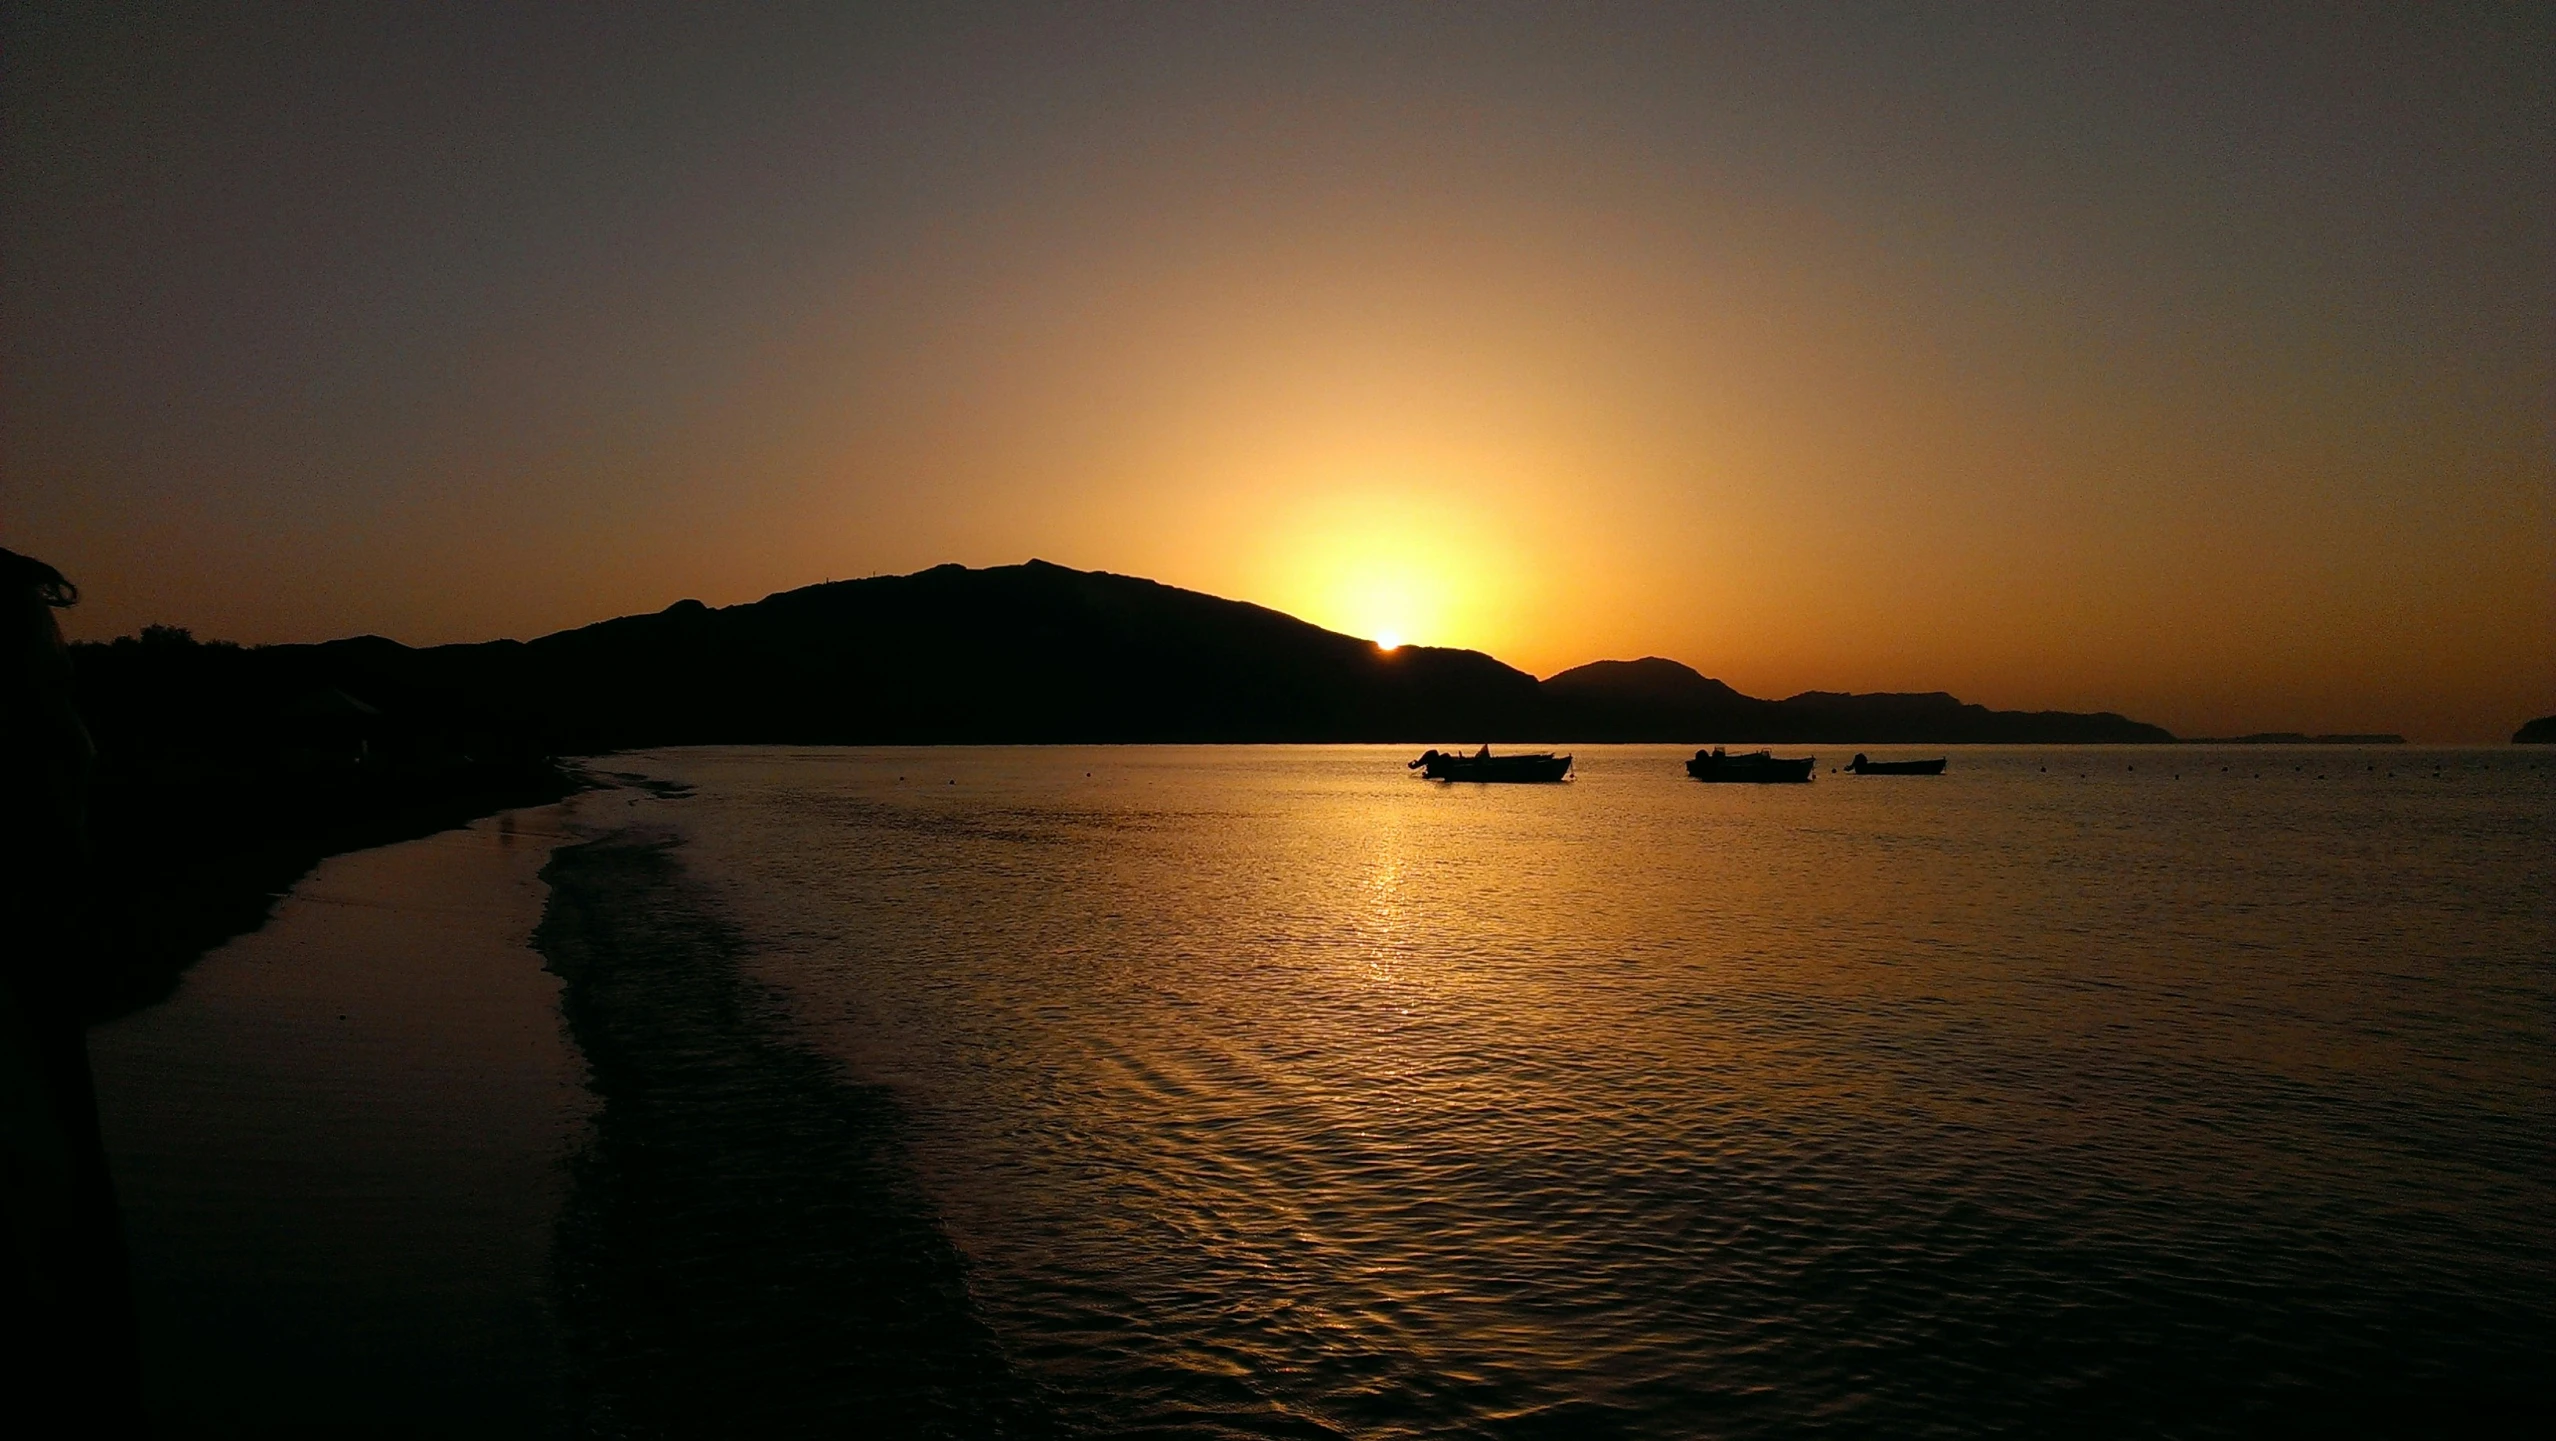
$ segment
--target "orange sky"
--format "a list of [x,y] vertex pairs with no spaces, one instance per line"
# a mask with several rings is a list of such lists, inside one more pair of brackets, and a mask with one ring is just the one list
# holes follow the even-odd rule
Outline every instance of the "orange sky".
[[1748,691],[1944,689],[2000,707],[2114,708],[2188,734],[2295,727],[2490,741],[2556,704],[2556,178],[2546,11],[2266,13],[2158,20],[1385,9],[776,17],[743,25],[682,16],[196,18],[192,32],[10,21],[0,307],[0,542],[56,561],[88,590],[71,629],[94,637],[161,620],[255,642],[377,631],[417,643],[537,633],[691,596],[724,604],[831,577],[1042,557],[1255,600],[1349,632],[1480,648],[1541,675],[1599,656],[1670,655]]

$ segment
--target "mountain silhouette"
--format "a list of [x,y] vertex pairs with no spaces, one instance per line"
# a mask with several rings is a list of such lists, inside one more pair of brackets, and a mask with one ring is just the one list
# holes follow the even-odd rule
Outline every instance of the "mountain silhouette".
[[1998,742],[2170,741],[2166,731],[2111,715],[1997,712],[1943,695],[1802,695],[1774,702],[1746,696],[1671,660],[1603,661],[1539,680],[1476,651],[1410,645],[1390,651],[1265,608],[1135,578],[1033,562],[980,570],[949,564],[909,575],[831,582],[720,609],[691,601],[537,638],[417,649],[372,636],[305,646],[194,649],[185,662],[265,677],[183,709],[379,733],[435,732],[470,750],[534,744],[562,753],[693,743],[1275,742],[1524,740]]
[[2556,715],[2532,720],[2524,724],[2513,736],[2512,743],[2527,744],[2556,743]]
[[1641,713],[1662,709],[1704,711],[1762,705],[1766,703],[1744,695],[1720,681],[1708,678],[1683,664],[1656,656],[1629,661],[1598,661],[1567,670],[1546,679],[1542,686],[1547,697],[1594,715],[1616,710]]
[[2143,741],[2172,739],[2164,731],[2113,715],[1994,712],[1944,696],[1807,695],[1774,702],[1753,699],[1672,661],[1597,662],[1542,681],[1475,651],[1419,646],[1388,651],[1266,608],[1135,578],[1033,562],[977,570],[949,564],[910,575],[825,583],[722,609],[692,601],[538,638],[412,650],[374,636],[308,647],[312,681],[377,704],[382,693],[419,697],[576,751],[684,743],[851,743],[1419,741],[1496,737],[1606,740]]
[[1378,740],[1443,734],[1515,734],[1536,718],[1541,694],[1534,678],[1475,652],[1413,646],[1392,653],[1267,609],[1140,580],[1034,562],[976,571],[950,564],[911,575],[828,583],[716,610],[694,601],[531,640],[391,653],[374,639],[346,658],[479,703],[578,750],[712,742],[909,743]]
[[2110,713],[1994,711],[1940,692],[1915,694],[1806,692],[1781,700],[1754,699],[1675,661],[1651,657],[1635,661],[1603,661],[1561,672],[1543,683],[1555,713],[1572,722],[1571,737],[1595,740],[1655,740],[1682,739],[1808,743],[1850,741],[1926,743],[2147,743],[2173,740],[2169,732]]

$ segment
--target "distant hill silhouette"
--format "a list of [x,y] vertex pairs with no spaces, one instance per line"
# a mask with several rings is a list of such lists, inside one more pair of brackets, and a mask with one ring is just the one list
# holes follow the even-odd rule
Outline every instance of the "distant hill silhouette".
[[2556,744],[2556,715],[2532,720],[2524,724],[2511,739],[2516,744]]
[[1543,682],[1555,712],[1572,727],[1557,733],[1592,740],[1696,740],[1757,742],[1996,743],[2157,743],[2175,739],[2168,731],[2111,713],[1993,711],[1940,692],[1859,694],[1808,692],[1773,701],[1748,697],[1677,662],[1655,658],[1598,662],[1562,672]]
[[465,747],[535,742],[564,753],[678,743],[854,743],[1555,740],[1973,742],[2168,741],[2168,732],[2114,715],[1996,712],[1943,695],[1807,695],[1760,701],[1666,659],[1596,662],[1541,681],[1475,651],[1414,646],[1388,651],[1265,608],[1137,579],[1037,562],[976,570],[950,564],[910,575],[827,583],[715,610],[694,600],[535,639],[413,649],[378,637],[187,656],[189,665],[259,672],[258,700],[224,689],[215,710],[309,728],[316,724],[480,738]]
[[978,571],[950,564],[907,576],[827,583],[717,610],[692,602],[536,639],[393,653],[381,640],[336,643],[362,664],[505,711],[574,749],[713,742],[894,743],[1355,740],[1532,731],[1542,698],[1534,678],[1475,652],[1413,646],[1391,653],[1267,609],[1140,580],[1035,562]]
[[1630,661],[1597,661],[1546,678],[1541,687],[1549,705],[1571,716],[1578,727],[1572,736],[1595,740],[1629,737],[1652,738],[1665,718],[1692,717],[1721,728],[1741,718],[1756,719],[1770,703],[1747,696],[1680,663],[1652,656]]
[[2405,736],[2395,733],[2336,733],[2312,734],[2297,732],[2262,732],[2230,737],[2185,737],[2183,743],[2201,745],[2272,745],[2276,746],[2319,745],[2360,746],[2405,744]]

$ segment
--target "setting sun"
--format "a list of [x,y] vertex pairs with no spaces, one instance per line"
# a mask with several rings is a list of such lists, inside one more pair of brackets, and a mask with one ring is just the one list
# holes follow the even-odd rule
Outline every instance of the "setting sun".
[[1531,563],[1504,518],[1532,511],[1530,505],[1465,504],[1460,486],[1401,481],[1326,493],[1264,520],[1252,592],[1262,602],[1344,634],[1369,637],[1385,652],[1409,645],[1452,646],[1493,650],[1518,640],[1518,612],[1532,611],[1546,589],[1542,566]]

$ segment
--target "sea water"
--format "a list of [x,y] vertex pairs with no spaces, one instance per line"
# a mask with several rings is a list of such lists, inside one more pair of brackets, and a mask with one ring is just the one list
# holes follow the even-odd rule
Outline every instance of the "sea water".
[[916,1187],[965,1269],[965,1298],[1058,1430],[1108,1435],[1636,1436],[2464,1429],[2545,1397],[2556,1326],[2556,758],[2521,749],[2297,748],[1956,749],[1942,778],[1850,778],[1824,748],[1811,786],[1693,784],[1673,748],[1583,747],[1567,784],[1478,787],[1416,780],[1401,748],[1095,748],[670,750],[605,762],[692,791],[586,806],[586,835],[645,824],[698,904],[721,916],[783,1042],[891,1101]]

